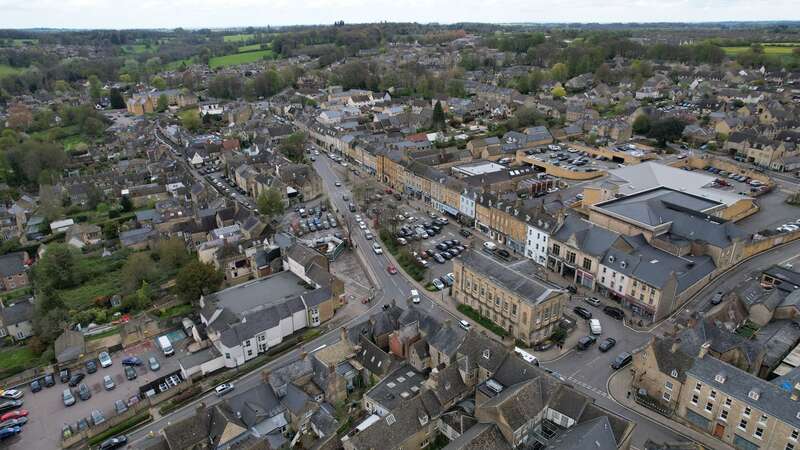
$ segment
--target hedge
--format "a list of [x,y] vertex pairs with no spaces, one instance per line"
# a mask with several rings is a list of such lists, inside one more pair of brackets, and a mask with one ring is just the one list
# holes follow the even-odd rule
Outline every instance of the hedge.
[[480,313],[469,306],[464,304],[459,304],[457,307],[458,310],[479,324],[501,337],[505,337],[508,333],[507,331],[487,318],[481,315]]
[[90,446],[96,445],[109,438],[123,433],[131,428],[151,419],[150,411],[143,411],[143,412],[124,421],[88,439],[88,442]]
[[159,408],[159,413],[162,415],[169,413],[182,406],[202,393],[202,389],[200,385],[195,384],[178,394],[177,394],[164,405]]

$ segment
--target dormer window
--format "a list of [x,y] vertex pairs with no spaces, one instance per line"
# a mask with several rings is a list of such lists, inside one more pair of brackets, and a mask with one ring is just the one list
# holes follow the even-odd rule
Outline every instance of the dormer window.
[[752,400],[758,400],[760,396],[760,393],[756,390],[751,390],[748,395]]
[[615,257],[612,255],[610,255],[608,259],[609,261],[609,262],[613,263],[615,261]]
[[677,378],[678,376],[678,371],[676,369],[672,369],[671,374],[671,375],[673,378]]
[[489,349],[485,349],[483,352],[483,356],[485,359],[489,359],[490,357],[490,351]]
[[723,384],[726,380],[726,376],[723,374],[717,374],[715,377],[715,381],[721,384]]

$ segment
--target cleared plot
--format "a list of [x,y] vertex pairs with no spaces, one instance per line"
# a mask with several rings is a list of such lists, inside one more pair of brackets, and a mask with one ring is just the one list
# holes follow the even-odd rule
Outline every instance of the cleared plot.
[[234,34],[232,35],[227,35],[223,36],[224,43],[225,42],[240,42],[248,40],[254,38],[254,34]]
[[212,68],[222,67],[255,62],[260,61],[266,58],[269,59],[274,57],[274,54],[272,50],[260,50],[251,52],[231,54],[218,57],[211,58],[208,65]]

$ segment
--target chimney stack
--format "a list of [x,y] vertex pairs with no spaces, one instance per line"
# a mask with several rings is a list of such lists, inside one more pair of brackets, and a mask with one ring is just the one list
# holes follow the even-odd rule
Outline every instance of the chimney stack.
[[347,327],[343,326],[340,329],[340,336],[341,340],[347,340]]
[[701,345],[701,346],[700,350],[698,354],[698,358],[702,359],[708,352],[709,348],[710,348],[711,344],[710,342],[706,342]]
[[679,349],[681,340],[679,339],[681,338],[677,338],[673,340],[670,351],[672,352],[670,353],[674,353]]

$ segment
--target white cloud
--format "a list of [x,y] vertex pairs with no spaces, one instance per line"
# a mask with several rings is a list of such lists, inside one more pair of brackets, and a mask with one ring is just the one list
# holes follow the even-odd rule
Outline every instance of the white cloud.
[[67,0],[0,0],[0,28],[56,27],[63,28],[130,28],[219,27],[332,23],[338,19],[348,22],[407,21],[449,23],[463,21],[486,22],[656,22],[670,21],[783,20],[798,19],[797,0],[527,0],[236,0]]

